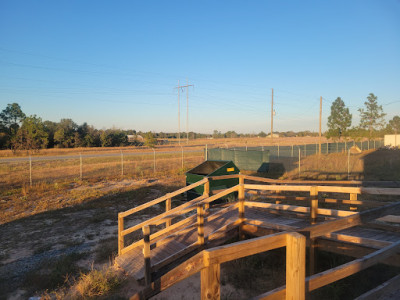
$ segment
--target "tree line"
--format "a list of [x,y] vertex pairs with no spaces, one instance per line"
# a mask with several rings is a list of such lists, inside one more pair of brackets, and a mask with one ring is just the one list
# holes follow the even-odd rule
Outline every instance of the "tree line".
[[384,113],[382,106],[378,104],[378,98],[371,92],[364,103],[364,107],[358,109],[360,116],[360,123],[356,126],[352,126],[352,115],[342,99],[339,97],[331,104],[331,112],[327,122],[328,130],[325,134],[327,138],[334,138],[349,137],[353,139],[366,138],[374,138],[381,137],[385,134],[397,134],[400,130],[400,116],[395,116],[387,124],[385,120],[386,113]]
[[[137,132],[133,130],[109,129],[97,129],[86,123],[78,125],[71,119],[62,119],[58,122],[44,121],[36,115],[26,116],[18,103],[12,103],[0,112],[0,149],[25,150],[35,150],[47,148],[99,147],[113,147],[144,144],[152,147],[161,139],[178,139],[179,133],[167,133]],[[382,105],[378,105],[377,98],[374,94],[370,93],[364,107],[359,109],[360,115],[360,125],[351,127],[352,115],[342,99],[338,97],[331,105],[331,112],[328,118],[328,130],[324,135],[329,138],[349,137],[355,139],[364,137],[371,138],[381,137],[385,134],[400,133],[400,117],[396,116],[386,124],[384,117],[387,115],[383,112]],[[189,132],[189,139],[207,138],[267,137],[266,133],[262,131],[257,134],[243,134],[232,131],[222,132],[215,129],[212,134]],[[297,132],[291,131],[277,133],[282,137],[309,136],[317,136],[318,132],[304,131]],[[128,141],[128,135],[143,136],[143,140],[134,139]],[[186,134],[182,133],[180,138],[186,138]]]

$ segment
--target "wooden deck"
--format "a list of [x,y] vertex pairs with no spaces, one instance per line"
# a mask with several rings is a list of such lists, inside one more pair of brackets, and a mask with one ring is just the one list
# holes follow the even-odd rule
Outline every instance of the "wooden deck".
[[[400,266],[400,228],[399,224],[400,202],[393,201],[394,196],[400,196],[400,188],[365,188],[351,187],[294,185],[285,185],[281,182],[277,185],[269,179],[260,179],[269,185],[244,184],[245,178],[253,182],[258,178],[240,175],[235,175],[239,177],[239,185],[213,195],[209,195],[208,179],[195,184],[204,184],[204,195],[175,208],[171,209],[171,198],[190,189],[190,186],[123,213],[119,214],[119,255],[115,262],[128,273],[141,282],[144,278],[145,286],[142,292],[133,296],[132,299],[146,299],[201,270],[202,282],[202,298],[219,298],[219,266],[222,262],[286,246],[288,250],[287,263],[294,263],[286,272],[295,276],[297,280],[287,279],[287,286],[260,295],[257,299],[282,299],[291,295],[303,294],[305,282],[308,282],[308,292],[356,273],[369,266],[381,262]],[[304,250],[305,244],[309,250],[310,267],[313,263],[314,248],[352,256],[358,259],[353,262],[318,274],[311,273],[307,278],[301,276],[305,269],[305,257],[291,260]],[[363,193],[385,195],[390,195],[390,201],[366,201],[368,209],[357,211],[338,209],[319,208],[318,191],[325,193],[321,203],[327,203],[326,193],[339,194],[350,194],[350,199],[329,199],[330,203],[334,202],[343,207],[357,205],[362,206],[364,202],[356,197]],[[142,223],[125,229],[123,218],[162,201],[166,201],[166,212]],[[238,192],[238,201],[221,206],[209,206],[212,202],[233,192]],[[143,229],[143,239],[125,246],[124,237],[139,229]],[[245,191],[267,191],[268,195],[265,199],[261,197],[254,201],[253,197],[246,199]],[[286,199],[282,191],[310,193],[310,197],[288,195]],[[242,240],[246,236],[251,239],[216,248],[234,238]],[[149,226],[158,226],[165,223],[159,231],[150,232]],[[296,205],[292,204],[293,200],[299,200]],[[286,200],[289,200],[287,204],[280,204]],[[171,222],[179,216],[178,221]],[[277,198],[273,198],[275,191]]]

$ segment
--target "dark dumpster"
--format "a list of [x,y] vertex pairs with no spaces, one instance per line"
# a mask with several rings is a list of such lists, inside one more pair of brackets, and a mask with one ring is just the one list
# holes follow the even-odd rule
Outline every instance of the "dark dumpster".
[[[239,174],[240,171],[235,164],[231,161],[227,161],[207,160],[194,168],[190,170],[186,173],[186,185],[190,185],[207,177],[218,176],[226,175]],[[212,180],[210,182],[210,192],[214,190],[226,189],[234,186],[238,184],[239,180],[237,177],[232,179]],[[203,194],[205,186],[201,185],[187,192],[187,199],[191,200]]]

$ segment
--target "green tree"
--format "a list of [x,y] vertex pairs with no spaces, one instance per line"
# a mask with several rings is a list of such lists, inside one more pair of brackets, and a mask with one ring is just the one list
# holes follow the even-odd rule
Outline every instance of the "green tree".
[[390,120],[387,127],[388,127],[388,131],[391,133],[395,133],[396,134],[400,133],[400,117],[396,115],[397,116],[394,116],[392,120]]
[[42,149],[47,147],[48,143],[48,135],[43,124],[42,119],[35,116],[26,117],[23,121],[21,126],[12,140],[12,148],[15,150],[37,150]]
[[76,122],[75,124],[72,120],[73,119],[61,119],[59,123],[57,125],[57,129],[54,134],[54,142],[57,147],[61,147],[70,148],[75,146],[75,132],[77,128]]
[[339,97],[331,104],[331,113],[328,119],[328,130],[327,137],[339,137],[339,140],[341,135],[346,135],[346,132],[351,125],[352,120],[352,116],[349,111],[349,110],[345,105],[344,101]]
[[16,103],[11,103],[13,104],[8,104],[6,108],[0,113],[0,134],[1,140],[0,140],[2,148],[9,148],[11,144],[11,141],[16,134],[21,123],[26,116],[22,111],[21,107]]
[[154,136],[152,132],[147,132],[145,135],[145,140],[144,142],[145,146],[152,148],[154,148],[156,143],[156,138],[155,140]]
[[383,111],[382,106],[377,104],[377,97],[371,92],[368,97],[366,102],[364,102],[365,108],[359,108],[360,116],[360,128],[364,129],[368,129],[369,133],[369,138],[373,137],[373,132],[384,127],[385,123],[384,118],[386,114]]

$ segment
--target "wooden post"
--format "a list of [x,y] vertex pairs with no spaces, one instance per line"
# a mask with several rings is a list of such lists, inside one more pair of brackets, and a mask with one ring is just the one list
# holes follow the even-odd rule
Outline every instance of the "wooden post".
[[201,270],[201,299],[214,300],[219,300],[220,298],[220,265],[218,264],[213,264]]
[[315,144],[315,147],[316,149],[315,150],[317,155],[318,151],[318,144]]
[[208,146],[206,143],[205,152],[205,161],[209,160],[208,159]]
[[345,153],[347,150],[347,141],[345,139]]
[[292,143],[291,148],[291,156],[292,158],[294,154],[293,153],[293,147],[294,147]]
[[122,236],[122,232],[124,229],[124,219],[121,215],[121,213],[119,213],[118,216],[118,255],[119,255],[123,254],[121,252],[124,247],[124,236]]
[[375,144],[376,141],[374,139],[374,149],[376,149],[376,142]]
[[301,169],[301,151],[299,146],[299,150],[298,165],[298,171],[299,177],[300,179]]
[[[168,198],[166,201],[166,211],[167,213],[170,209],[171,211],[171,198]],[[171,219],[168,219],[166,222],[166,227],[172,226],[171,225]]]
[[[350,193],[350,200],[355,201],[357,200],[357,193]],[[357,206],[350,206],[350,210],[352,211],[357,210]]]
[[310,222],[311,224],[315,224],[317,222],[318,212],[318,187],[316,186],[312,186],[310,190]]
[[292,233],[287,235],[286,239],[287,243],[286,250],[286,299],[290,299],[305,300],[305,253],[306,239],[303,235],[296,233]]
[[148,286],[151,284],[151,267],[150,248],[150,227],[147,225],[142,228],[143,233],[144,245],[143,249],[144,261],[145,285]]
[[30,186],[32,186],[32,160],[30,155],[29,158],[29,165],[30,179]]
[[243,233],[242,228],[244,224],[245,214],[245,207],[244,203],[245,199],[244,180],[244,179],[243,175],[239,175],[239,184],[238,195],[239,209],[238,207],[240,224],[239,227],[239,239],[243,239],[244,238],[244,234]]
[[[204,195],[207,199],[210,195],[210,179],[208,179],[208,181],[204,184],[204,188],[203,197]],[[205,203],[204,205],[204,209],[207,210],[209,209],[209,203]]]
[[340,152],[338,150],[338,142],[336,142],[336,153]]
[[329,143],[326,143],[326,154],[329,154]]
[[198,245],[203,246],[204,244],[205,239],[204,234],[204,211],[203,206],[202,204],[198,204],[197,207],[197,219],[198,237]]

